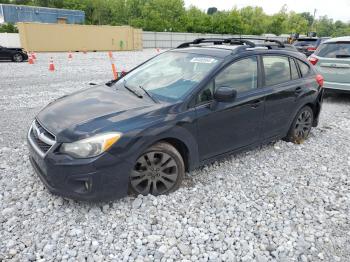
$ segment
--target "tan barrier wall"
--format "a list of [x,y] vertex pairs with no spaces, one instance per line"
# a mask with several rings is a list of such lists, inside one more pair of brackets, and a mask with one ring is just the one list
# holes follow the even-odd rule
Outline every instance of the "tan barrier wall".
[[61,24],[22,23],[17,24],[19,30],[21,46],[27,51],[48,52],[73,51],[110,51],[133,50],[142,50],[142,29],[135,29],[129,26],[101,26],[83,25]]

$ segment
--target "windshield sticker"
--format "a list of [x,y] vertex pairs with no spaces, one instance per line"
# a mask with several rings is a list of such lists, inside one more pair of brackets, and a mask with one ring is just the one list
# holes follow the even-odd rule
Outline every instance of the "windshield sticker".
[[205,57],[195,57],[191,59],[190,62],[193,63],[200,63],[209,64],[217,62],[217,60],[213,58]]

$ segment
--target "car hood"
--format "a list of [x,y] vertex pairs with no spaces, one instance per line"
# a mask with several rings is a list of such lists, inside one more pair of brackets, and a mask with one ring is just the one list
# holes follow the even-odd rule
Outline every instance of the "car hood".
[[[74,141],[100,132],[117,131],[123,132],[126,127],[125,122],[129,121],[137,116],[148,114],[149,115],[154,114],[154,111],[165,106],[160,103],[155,103],[151,100],[145,97],[141,99],[136,96],[122,87],[117,88],[113,87],[109,87],[105,86],[98,86],[60,98],[51,103],[38,113],[36,118],[42,126],[55,135],[57,140],[61,142]],[[115,127],[115,123],[119,123],[116,131]]]
[[10,48],[6,47],[7,50],[16,51],[22,51],[23,53],[23,49],[21,48]]

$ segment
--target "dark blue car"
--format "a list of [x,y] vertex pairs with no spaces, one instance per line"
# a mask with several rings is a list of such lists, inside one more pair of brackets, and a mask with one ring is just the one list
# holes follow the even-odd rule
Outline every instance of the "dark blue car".
[[123,197],[128,193],[160,195],[174,191],[181,185],[185,172],[232,153],[248,149],[275,140],[283,138],[299,144],[308,137],[311,128],[317,125],[322,103],[323,89],[323,79],[302,55],[287,49],[280,43],[278,48],[271,48],[267,42],[264,47],[243,39],[198,39],[152,58],[134,69],[120,79],[63,97],[51,103],[37,115],[28,133],[28,140],[31,163],[44,184],[53,193],[78,200],[108,200]]

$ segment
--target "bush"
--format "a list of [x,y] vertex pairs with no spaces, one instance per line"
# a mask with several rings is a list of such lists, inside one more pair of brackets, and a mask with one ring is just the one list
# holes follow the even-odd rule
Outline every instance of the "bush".
[[4,25],[0,25],[0,33],[18,33],[18,29],[12,24],[2,24]]

